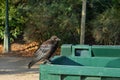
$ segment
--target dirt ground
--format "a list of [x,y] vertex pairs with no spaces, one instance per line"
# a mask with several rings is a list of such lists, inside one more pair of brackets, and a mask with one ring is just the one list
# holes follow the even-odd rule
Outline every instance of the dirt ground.
[[27,68],[27,65],[31,59],[31,58],[22,57],[18,57],[10,56],[12,57],[8,56],[1,56],[0,59],[0,80],[39,80],[39,63],[36,64],[30,69]]
[[31,59],[31,55],[32,57],[34,52],[37,48],[37,45],[39,45],[35,42],[31,42],[33,43],[23,43],[25,44],[19,43],[12,43],[11,46],[11,51],[12,52],[3,54],[3,46],[4,45],[0,44],[0,80],[39,80],[39,64],[34,65],[32,69],[28,69],[27,66]]

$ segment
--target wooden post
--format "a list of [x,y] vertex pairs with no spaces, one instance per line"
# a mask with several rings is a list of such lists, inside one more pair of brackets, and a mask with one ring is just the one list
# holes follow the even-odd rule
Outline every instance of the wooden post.
[[85,27],[86,15],[86,0],[81,0],[83,1],[82,6],[82,12],[81,25],[81,31],[80,40],[80,44],[84,44],[85,38]]

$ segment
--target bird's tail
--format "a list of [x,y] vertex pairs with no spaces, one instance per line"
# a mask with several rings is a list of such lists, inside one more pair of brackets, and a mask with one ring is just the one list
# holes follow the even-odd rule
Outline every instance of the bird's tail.
[[41,64],[51,64],[51,61],[47,59],[43,59],[35,58],[30,62],[29,61],[28,68],[29,70],[33,65],[39,61],[41,61]]
[[36,62],[32,61],[28,64],[28,69],[30,69],[35,63]]
[[33,59],[30,63],[29,61],[28,68],[29,70],[35,63],[39,61],[38,59]]

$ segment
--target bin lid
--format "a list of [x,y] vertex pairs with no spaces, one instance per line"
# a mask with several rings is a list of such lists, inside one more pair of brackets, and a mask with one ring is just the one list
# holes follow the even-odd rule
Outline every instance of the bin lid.
[[93,56],[98,57],[120,57],[120,46],[119,45],[115,46],[111,45],[93,45],[91,48],[91,49]]

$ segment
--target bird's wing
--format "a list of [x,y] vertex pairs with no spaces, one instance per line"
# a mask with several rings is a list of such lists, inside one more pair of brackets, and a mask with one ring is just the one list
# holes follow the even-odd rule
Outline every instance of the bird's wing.
[[43,44],[39,47],[41,48],[37,48],[39,49],[34,53],[36,58],[37,57],[40,59],[46,56],[49,56],[49,54],[52,48],[52,44]]

